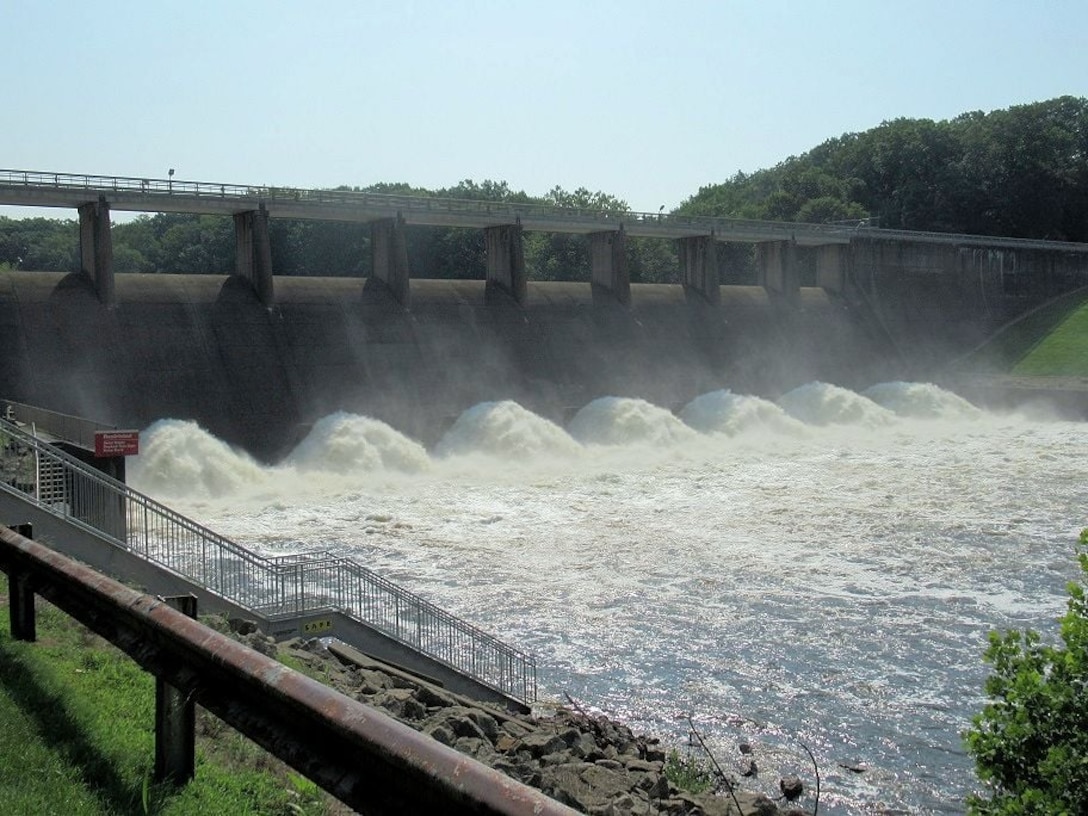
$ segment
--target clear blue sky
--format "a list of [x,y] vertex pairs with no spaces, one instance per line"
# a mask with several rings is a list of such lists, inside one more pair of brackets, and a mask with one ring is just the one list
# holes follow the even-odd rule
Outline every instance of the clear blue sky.
[[1065,95],[1088,96],[1088,3],[1083,0],[858,0],[671,0],[491,2],[264,2],[193,0],[43,2],[0,0],[4,37],[0,58],[6,123],[0,133],[0,167],[161,178],[173,167],[178,179],[314,187],[396,181],[437,189],[467,178],[506,180],[512,188],[540,195],[554,186],[603,190],[642,210],[672,209],[704,185],[775,164],[833,137],[902,116],[946,119],[968,110],[991,110]]

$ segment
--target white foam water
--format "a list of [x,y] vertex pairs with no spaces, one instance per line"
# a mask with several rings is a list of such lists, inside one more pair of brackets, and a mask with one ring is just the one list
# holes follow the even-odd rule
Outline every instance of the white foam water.
[[933,384],[927,383],[892,382],[877,384],[863,391],[862,395],[901,416],[931,419],[974,419],[981,417],[981,411],[966,400]]
[[141,455],[130,460],[127,478],[146,492],[167,498],[196,498],[235,493],[242,487],[262,483],[268,477],[264,468],[244,452],[234,449],[191,421],[165,419],[157,422],[141,433],[140,444]]
[[393,469],[411,474],[429,469],[431,463],[425,448],[384,423],[374,419],[341,412],[320,419],[287,458],[285,464],[307,471],[322,471],[343,474],[354,474]]
[[569,429],[572,436],[585,444],[621,446],[638,445],[664,446],[693,439],[693,431],[686,426],[669,411],[640,399],[611,397],[603,397],[593,401],[578,411],[570,422]]
[[801,436],[804,432],[804,424],[786,414],[782,408],[774,403],[758,397],[736,394],[724,389],[699,396],[686,405],[680,412],[680,418],[695,430],[708,434],[719,433],[733,437],[746,433],[770,432]]
[[[543,453],[541,419],[503,402],[474,408],[426,467],[407,474],[388,461],[350,475],[308,469],[306,481],[322,489],[301,490],[293,467],[263,468],[193,429],[149,447],[131,470],[134,486],[157,494],[190,483],[178,509],[247,546],[272,553],[317,546],[359,558],[391,579],[537,655],[543,696],[573,698],[677,744],[685,743],[690,714],[727,770],[735,766],[739,740],[753,744],[762,773],[747,783],[776,795],[777,772],[796,772],[812,785],[811,769],[798,741],[812,749],[821,771],[820,813],[859,815],[879,812],[960,813],[975,778],[959,736],[983,702],[985,639],[990,629],[1030,627],[1053,633],[1065,601],[1065,584],[1078,575],[1073,555],[1077,532],[1088,523],[1088,425],[977,412],[934,386],[896,383],[873,389],[868,397],[816,384],[782,400],[790,416],[754,398],[717,392],[695,400],[681,412],[686,425],[663,409],[635,400],[604,400],[586,407],[568,429],[591,453],[557,458]],[[308,468],[333,467],[334,456],[310,457]]]
[[871,428],[889,424],[894,414],[866,397],[840,387],[825,383],[813,382],[790,391],[779,398],[778,403],[788,414],[807,424],[821,426],[836,424]]
[[436,454],[442,457],[481,454],[492,456],[517,458],[546,456],[573,457],[581,455],[582,447],[561,427],[527,410],[512,400],[481,403],[465,411],[445,434],[436,447]]

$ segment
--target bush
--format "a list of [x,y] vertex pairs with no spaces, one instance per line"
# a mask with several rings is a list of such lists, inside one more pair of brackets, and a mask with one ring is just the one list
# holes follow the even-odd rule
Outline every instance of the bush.
[[690,794],[699,794],[714,790],[718,783],[717,773],[710,763],[690,754],[682,754],[674,748],[668,753],[664,769],[664,774],[671,785]]
[[986,793],[973,795],[968,802],[968,812],[977,816],[1036,814],[1088,814],[1088,598],[1088,529],[1081,532],[1078,559],[1082,573],[1080,582],[1070,582],[1067,613],[1061,618],[1061,646],[1044,645],[1035,631],[991,633],[985,658],[994,668],[984,687],[991,700],[973,720],[973,726],[965,735],[967,749],[975,759],[979,778],[987,785]]

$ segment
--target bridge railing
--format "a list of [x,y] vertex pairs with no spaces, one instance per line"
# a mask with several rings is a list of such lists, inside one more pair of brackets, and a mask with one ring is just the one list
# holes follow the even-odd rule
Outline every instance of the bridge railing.
[[0,418],[0,489],[13,492],[71,523],[110,537],[115,543],[153,563],[165,566],[237,605],[271,618],[336,610],[511,697],[528,703],[536,699],[536,668],[534,658],[380,576],[354,560],[325,551],[270,558],[258,554],[181,515],[170,508],[89,467]]
[[94,175],[55,173],[28,170],[0,169],[0,187],[63,191],[84,190],[91,196],[125,193],[162,197],[230,200],[242,207],[255,208],[261,204],[302,206],[354,208],[392,213],[435,213],[492,218],[513,224],[517,219],[556,224],[592,224],[595,230],[619,229],[621,225],[652,225],[665,233],[729,236],[745,240],[789,240],[797,236],[842,244],[854,238],[880,239],[1012,248],[1050,249],[1081,253],[1088,252],[1088,244],[1048,240],[876,228],[871,226],[769,221],[619,210],[562,207],[536,203],[455,199],[431,196],[376,193],[359,190],[317,189]]
[[563,207],[533,203],[444,198],[445,197],[378,193],[356,190],[317,189],[91,175],[8,169],[0,169],[0,186],[58,190],[84,190],[94,195],[124,192],[149,196],[212,198],[243,200],[246,206],[285,204],[353,207],[412,213],[434,212],[502,218],[513,224],[518,218],[563,223],[597,222],[602,232],[625,224],[650,224],[709,235],[713,232],[743,232],[780,234],[786,240],[797,230],[839,238],[850,232],[842,226],[703,217],[621,210]]

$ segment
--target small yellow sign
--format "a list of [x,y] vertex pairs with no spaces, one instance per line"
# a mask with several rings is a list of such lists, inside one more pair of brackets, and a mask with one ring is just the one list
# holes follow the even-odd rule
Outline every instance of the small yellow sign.
[[316,620],[305,623],[302,627],[303,633],[310,634],[331,630],[332,626],[332,621],[329,619],[322,619],[320,620]]

